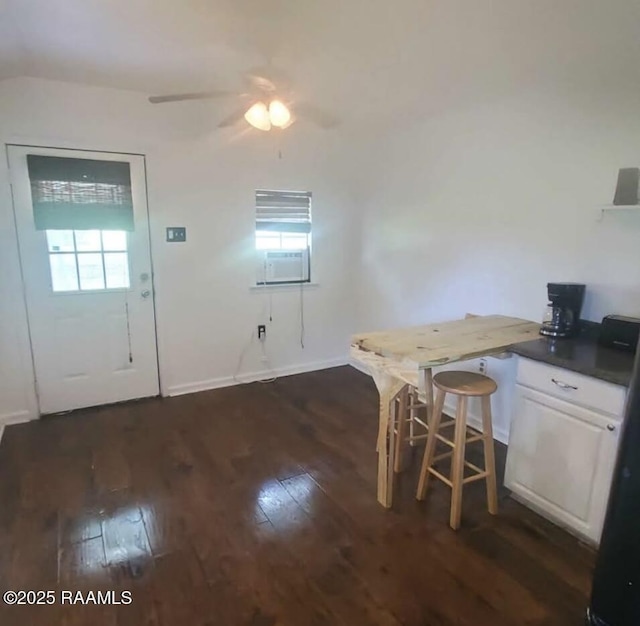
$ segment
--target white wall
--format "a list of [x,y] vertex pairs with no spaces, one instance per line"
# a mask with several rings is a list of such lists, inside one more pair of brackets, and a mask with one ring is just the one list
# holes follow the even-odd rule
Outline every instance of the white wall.
[[571,100],[536,97],[528,92],[498,103],[460,110],[433,119],[387,139],[379,172],[371,178],[363,214],[363,266],[359,327],[365,329],[459,317],[466,312],[508,314],[540,321],[546,301],[547,281],[579,281],[589,285],[582,317],[598,321],[606,313],[640,314],[640,213],[607,215],[600,222],[597,207],[612,201],[618,167],[640,166],[640,98],[598,110],[577,110]]
[[[437,2],[435,38],[425,37],[424,62],[427,76],[436,59],[440,70],[430,89],[423,90],[422,108],[402,117],[402,125],[372,138],[364,154],[371,155],[361,176],[363,228],[362,274],[359,286],[357,325],[361,331],[458,318],[469,312],[481,314],[499,313],[541,321],[548,281],[576,281],[588,284],[583,317],[598,321],[608,312],[640,316],[640,213],[607,215],[600,222],[597,207],[612,202],[619,167],[640,167],[640,87],[637,59],[638,39],[626,35],[639,24],[640,10],[636,2],[593,4],[583,10],[576,4],[480,2],[473,7]],[[499,396],[497,420],[502,429],[509,423],[502,411],[509,403]],[[497,366],[499,376],[509,377],[507,364]]]
[[[268,296],[248,289],[256,281],[253,257],[254,193],[255,188],[305,189],[313,192],[313,244],[312,279],[318,286],[304,289],[305,349],[299,344],[299,289],[283,289],[272,292],[273,323],[268,327],[266,347],[271,367],[280,373],[317,368],[345,361],[354,312],[349,269],[354,264],[356,251],[351,242],[357,237],[352,196],[343,168],[346,152],[338,133],[328,133],[301,125],[281,135],[215,130],[216,122],[226,111],[209,103],[151,107],[142,94],[32,79],[12,79],[0,83],[0,142],[142,153],[146,154],[162,388],[164,393],[178,393],[232,383],[242,351],[246,348],[239,379],[244,380],[265,375],[259,344],[250,337],[257,323],[267,323]],[[5,178],[0,185],[0,422],[36,413],[32,375],[9,188]],[[186,244],[165,244],[165,226],[187,226]]]

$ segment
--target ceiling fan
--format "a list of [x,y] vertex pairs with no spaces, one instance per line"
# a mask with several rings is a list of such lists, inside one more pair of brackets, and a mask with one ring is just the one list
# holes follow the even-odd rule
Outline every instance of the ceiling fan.
[[333,115],[310,103],[296,101],[292,96],[288,80],[282,72],[275,72],[273,68],[258,68],[244,73],[249,89],[245,93],[226,90],[217,90],[202,92],[162,95],[148,97],[151,104],[158,104],[194,100],[226,98],[239,98],[245,102],[232,113],[218,123],[218,127],[223,128],[233,126],[244,119],[252,126],[263,131],[268,131],[274,128],[285,129],[299,119],[307,119],[325,130],[338,126],[338,119]]

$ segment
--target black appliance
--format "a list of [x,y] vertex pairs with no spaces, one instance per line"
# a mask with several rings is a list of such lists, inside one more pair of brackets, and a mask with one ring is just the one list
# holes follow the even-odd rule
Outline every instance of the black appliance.
[[631,352],[635,352],[640,338],[640,319],[617,315],[608,315],[603,318],[600,330],[599,343],[604,346]]
[[635,365],[628,398],[620,447],[594,574],[591,602],[587,612],[586,623],[590,626],[638,626],[640,622],[640,350],[636,355]]
[[547,287],[549,303],[540,331],[542,335],[553,337],[571,337],[577,334],[580,316],[586,288],[585,284],[571,283],[548,283]]

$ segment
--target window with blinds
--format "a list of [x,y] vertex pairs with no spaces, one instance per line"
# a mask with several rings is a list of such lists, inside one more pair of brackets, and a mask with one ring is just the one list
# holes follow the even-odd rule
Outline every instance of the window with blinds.
[[256,190],[256,249],[261,250],[302,250],[310,247],[311,224],[311,192],[283,191]]
[[309,282],[310,277],[311,217],[311,192],[293,191],[257,190],[255,195],[256,211],[256,248],[259,257],[258,284]]
[[107,230],[134,231],[134,218],[129,163],[86,159],[28,155],[27,160],[36,230]]

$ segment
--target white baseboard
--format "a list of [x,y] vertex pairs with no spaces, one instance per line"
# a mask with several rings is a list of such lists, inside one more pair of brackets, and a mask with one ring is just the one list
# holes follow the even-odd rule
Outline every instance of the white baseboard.
[[0,424],[5,426],[30,421],[37,418],[28,410],[27,409],[23,410],[4,414],[0,414]]
[[347,356],[333,359],[308,363],[268,370],[246,373],[236,377],[230,376],[171,386],[168,387],[166,395],[171,396],[176,396],[253,382],[268,379],[275,377],[282,377],[341,366],[348,364]]
[[0,414],[0,441],[1,441],[5,426],[22,423],[37,419],[28,409],[5,414]]

